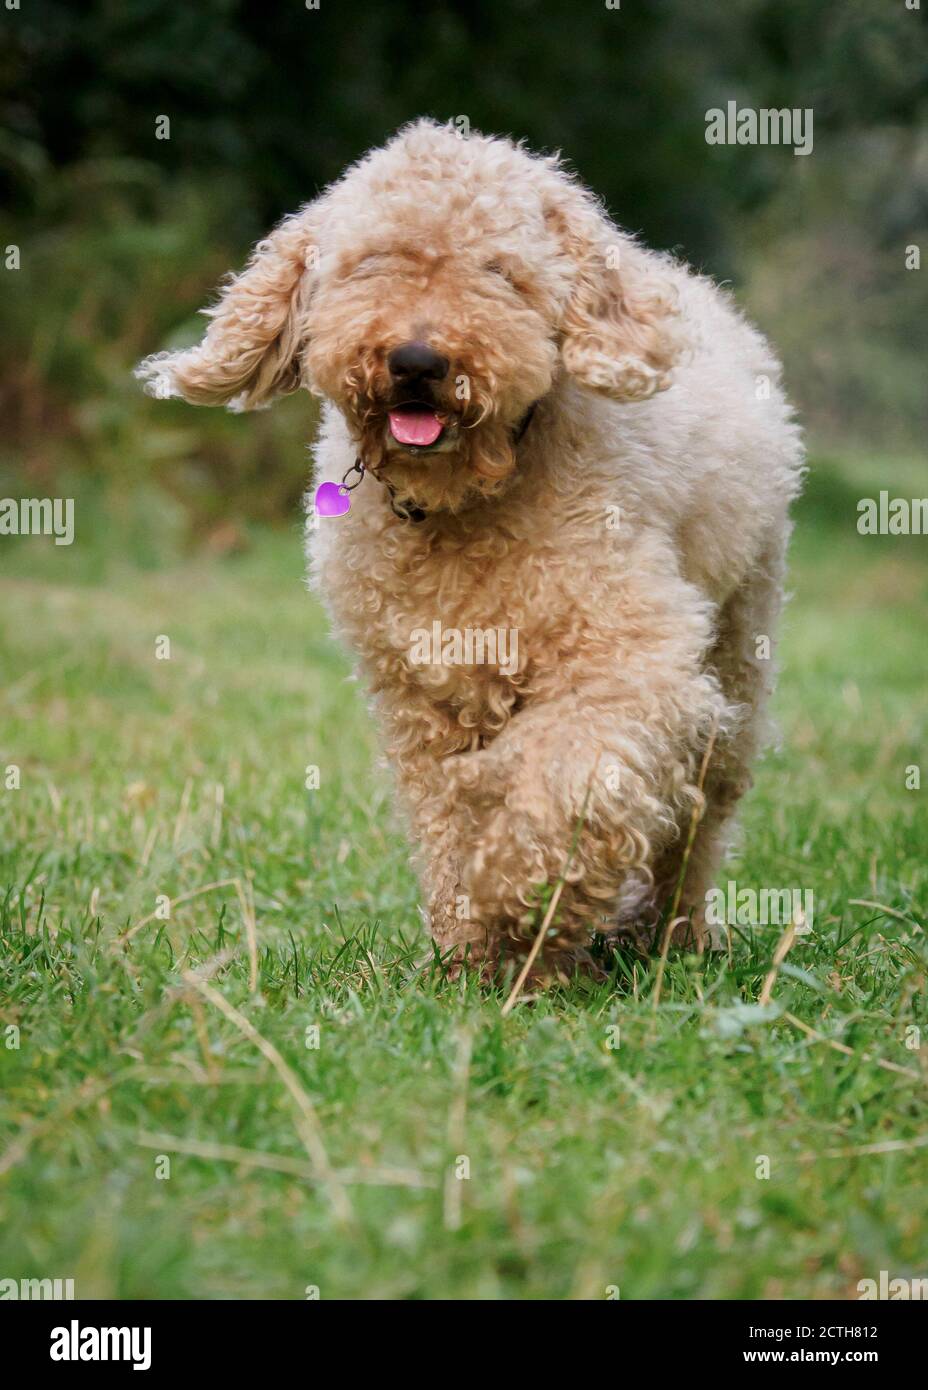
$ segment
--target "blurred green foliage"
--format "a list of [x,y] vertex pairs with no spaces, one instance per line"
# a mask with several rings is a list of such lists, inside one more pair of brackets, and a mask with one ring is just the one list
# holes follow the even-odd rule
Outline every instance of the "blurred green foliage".
[[[681,0],[628,0],[618,9],[553,0],[448,0],[262,5],[232,0],[183,7],[168,0],[99,0],[77,9],[61,0],[38,0],[2,15],[0,176],[4,195],[0,247],[20,247],[20,270],[1,269],[4,355],[0,487],[4,494],[60,485],[63,476],[97,480],[114,502],[114,515],[144,523],[149,510],[172,498],[180,526],[215,527],[218,520],[291,513],[304,484],[315,409],[308,396],[247,419],[144,400],[131,375],[132,363],[148,352],[198,336],[195,311],[271,222],[309,198],[364,151],[416,115],[466,116],[475,128],[523,136],[534,149],[561,148],[622,224],[735,285],[740,300],[781,347],[791,388],[813,433],[864,448],[913,448],[928,424],[922,373],[928,338],[924,271],[905,270],[906,246],[928,246],[928,69],[924,13],[878,0],[732,0],[710,5]],[[743,106],[813,108],[814,151],[804,159],[781,147],[716,147],[705,144],[705,111],[733,99]],[[156,139],[156,118],[170,116],[171,139]]]

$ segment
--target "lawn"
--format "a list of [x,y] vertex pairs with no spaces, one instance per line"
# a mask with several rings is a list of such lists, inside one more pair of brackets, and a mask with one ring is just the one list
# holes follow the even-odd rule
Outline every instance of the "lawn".
[[[783,742],[765,759],[745,809],[743,842],[719,882],[814,891],[814,924],[782,961],[766,1007],[757,1004],[780,934],[778,927],[736,928],[731,953],[672,959],[656,999],[656,965],[619,961],[610,984],[577,983],[502,1012],[506,993],[444,978],[427,948],[404,844],[361,690],[303,585],[300,529],[255,532],[244,552],[157,565],[157,537],[148,537],[146,569],[120,555],[110,517],[78,508],[76,544],[3,540],[0,773],[16,764],[22,785],[0,791],[0,1278],[73,1277],[79,1298],[594,1298],[855,1298],[858,1279],[928,1274],[928,1046],[925,1041],[928,658],[928,538],[858,536],[858,497],[923,492],[923,464],[820,457],[798,514],[777,707]],[[906,786],[919,764],[925,788]]]

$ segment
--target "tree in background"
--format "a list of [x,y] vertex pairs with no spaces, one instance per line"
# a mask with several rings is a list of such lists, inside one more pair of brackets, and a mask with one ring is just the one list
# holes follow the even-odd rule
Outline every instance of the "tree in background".
[[[10,429],[0,469],[16,477],[65,466],[121,479],[158,477],[197,510],[240,496],[244,511],[281,510],[294,504],[305,470],[306,407],[291,407],[248,431],[218,415],[193,426],[182,412],[156,424],[127,374],[134,358],[196,332],[189,314],[270,223],[314,194],[363,152],[413,116],[466,117],[474,128],[525,138],[533,148],[561,149],[622,224],[722,278],[730,278],[784,351],[788,374],[812,421],[826,431],[885,440],[886,399],[902,445],[923,433],[925,420],[914,356],[925,343],[924,282],[902,271],[902,249],[925,238],[928,215],[925,20],[901,0],[729,0],[712,6],[681,0],[629,0],[617,9],[558,0],[392,0],[387,4],[322,0],[317,11],[293,0],[271,6],[236,0],[187,7],[168,0],[100,0],[78,9],[62,0],[37,0],[2,16],[4,241],[23,244],[23,266],[3,297],[13,358],[0,401]],[[732,99],[741,106],[814,109],[815,146],[809,159],[782,148],[711,146],[705,140],[705,112]],[[160,116],[170,118],[170,139],[155,138]]]

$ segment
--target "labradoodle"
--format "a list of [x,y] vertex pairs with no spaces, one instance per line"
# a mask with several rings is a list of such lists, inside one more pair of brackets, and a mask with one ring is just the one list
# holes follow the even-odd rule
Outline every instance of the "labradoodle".
[[548,921],[534,971],[546,978],[586,961],[592,937],[657,926],[702,941],[705,899],[764,732],[763,708],[772,682],[771,642],[781,604],[789,505],[802,476],[802,450],[773,351],[717,286],[619,229],[556,157],[535,157],[520,145],[422,120],[405,128],[259,243],[245,271],[227,282],[199,346],[150,358],[138,369],[153,394],[249,410],[304,385],[325,399],[308,531],[312,574],[342,635],[356,651],[416,839],[430,930],[451,961],[477,960],[485,972],[526,953]]

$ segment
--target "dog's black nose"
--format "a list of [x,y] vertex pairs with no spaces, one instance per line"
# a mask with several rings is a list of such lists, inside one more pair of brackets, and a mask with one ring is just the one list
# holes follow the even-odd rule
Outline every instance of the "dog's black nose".
[[399,345],[388,354],[387,363],[390,373],[397,382],[408,384],[416,380],[441,381],[447,375],[449,367],[448,359],[423,342],[411,341]]

